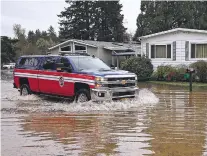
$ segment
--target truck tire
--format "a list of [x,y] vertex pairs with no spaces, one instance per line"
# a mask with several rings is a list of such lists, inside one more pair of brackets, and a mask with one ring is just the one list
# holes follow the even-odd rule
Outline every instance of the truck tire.
[[81,89],[77,91],[75,98],[75,102],[78,103],[86,102],[90,100],[91,100],[90,91],[86,89]]
[[26,96],[32,94],[32,93],[28,84],[23,84],[20,88],[20,95],[22,96]]

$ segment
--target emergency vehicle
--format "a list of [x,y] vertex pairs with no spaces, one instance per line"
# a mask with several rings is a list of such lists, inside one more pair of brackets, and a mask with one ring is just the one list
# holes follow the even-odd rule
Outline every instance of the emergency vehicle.
[[42,94],[65,97],[69,97],[77,102],[83,102],[91,100],[96,101],[103,101],[124,98],[131,98],[135,97],[138,90],[137,83],[137,78],[135,74],[127,71],[119,70],[113,70],[108,66],[101,60],[93,56],[76,54],[72,54],[67,56],[55,55],[39,55],[23,56],[19,58],[16,64],[14,71],[14,88],[16,88],[20,91],[20,95],[25,96],[29,94]]

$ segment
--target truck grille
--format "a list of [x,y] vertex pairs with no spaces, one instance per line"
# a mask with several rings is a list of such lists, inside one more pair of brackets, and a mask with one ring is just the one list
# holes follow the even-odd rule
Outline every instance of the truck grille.
[[135,77],[127,77],[125,78],[108,78],[108,81],[114,81],[127,80],[135,80]]
[[[112,88],[127,87],[132,87],[136,85],[134,81],[135,81],[135,77],[127,77],[121,78],[122,77],[118,78],[108,78],[109,85],[108,83],[107,87]],[[124,84],[122,84],[123,79],[124,80],[127,82]],[[133,81],[129,83],[129,82],[126,81]]]
[[128,83],[124,84],[108,84],[108,87],[111,88],[125,87],[130,87],[135,86],[135,83]]

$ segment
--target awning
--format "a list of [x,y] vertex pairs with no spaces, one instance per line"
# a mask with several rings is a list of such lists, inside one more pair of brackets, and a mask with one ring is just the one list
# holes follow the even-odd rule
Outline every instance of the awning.
[[135,55],[135,51],[131,49],[128,49],[124,50],[113,50],[112,52],[112,56],[128,56]]

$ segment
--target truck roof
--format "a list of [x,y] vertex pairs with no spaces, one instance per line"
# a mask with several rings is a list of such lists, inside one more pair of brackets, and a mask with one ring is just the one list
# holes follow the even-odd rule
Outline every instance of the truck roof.
[[91,56],[89,54],[85,53],[69,53],[71,54],[59,55],[50,55],[52,54],[48,55],[24,55],[20,57],[49,57],[54,56],[55,57],[59,56],[66,57],[81,57],[79,56],[83,57],[82,56],[86,57]]
[[42,57],[55,56],[61,56],[59,55],[24,55],[20,57]]

